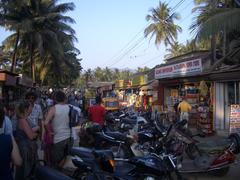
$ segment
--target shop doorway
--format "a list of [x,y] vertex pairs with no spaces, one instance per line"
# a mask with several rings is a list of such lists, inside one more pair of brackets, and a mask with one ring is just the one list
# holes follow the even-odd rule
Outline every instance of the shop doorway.
[[230,108],[232,104],[240,104],[240,82],[232,81],[231,82],[221,83],[216,83],[215,86],[215,124],[216,130],[229,130],[229,122]]

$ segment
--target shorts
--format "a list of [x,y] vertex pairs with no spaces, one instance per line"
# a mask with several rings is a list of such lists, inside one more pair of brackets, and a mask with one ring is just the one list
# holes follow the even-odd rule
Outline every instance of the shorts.
[[189,113],[187,112],[181,112],[180,116],[180,120],[187,120],[188,122],[189,118]]
[[55,144],[53,144],[52,151],[52,156],[53,164],[54,166],[58,166],[59,163],[70,154],[71,149],[73,145],[73,140],[72,138],[68,138],[68,139],[62,141]]

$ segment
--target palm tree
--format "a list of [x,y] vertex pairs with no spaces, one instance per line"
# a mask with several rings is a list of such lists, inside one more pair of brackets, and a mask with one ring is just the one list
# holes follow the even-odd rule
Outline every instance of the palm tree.
[[177,43],[179,42],[174,42],[174,43],[171,47],[166,49],[166,51],[169,53],[165,55],[164,58],[167,59],[172,58],[176,56],[182,55],[184,50],[184,45],[182,44]]
[[18,28],[15,24],[9,25],[10,30],[15,30],[17,32],[8,37],[5,41],[6,48],[9,45],[13,45],[13,39],[17,40],[18,29],[20,34],[18,46],[19,51],[28,50],[29,54],[27,59],[25,59],[25,63],[30,63],[31,70],[31,74],[34,82],[35,78],[36,63],[34,57],[40,56],[42,58],[37,58],[44,60],[43,64],[49,64],[50,61],[52,61],[52,67],[55,73],[59,72],[61,69],[60,62],[62,61],[66,64],[67,62],[64,51],[64,45],[67,44],[72,48],[69,49],[74,49],[73,44],[73,40],[76,40],[74,30],[66,23],[72,23],[75,21],[73,19],[67,16],[63,16],[62,14],[70,10],[74,10],[74,4],[70,3],[56,4],[57,0],[44,0],[46,1],[39,0],[33,1],[29,0],[25,0],[18,13],[19,17],[22,14]]
[[[197,0],[196,2],[201,5],[192,10],[199,13],[196,19],[196,20],[191,27],[191,28],[196,34],[196,38],[199,39],[207,39],[211,38],[212,40],[212,49],[216,49],[215,47],[216,43],[215,44],[216,38],[216,34],[222,34],[223,40],[223,56],[227,56],[225,52],[227,48],[226,47],[227,35],[232,32],[235,31],[239,31],[240,25],[240,21],[239,17],[240,13],[240,9],[239,8],[235,8],[236,6],[232,0],[224,0],[226,1],[215,0],[209,1],[211,0]],[[213,59],[215,59],[215,55],[216,51],[214,50],[213,52],[214,56]]]
[[171,10],[166,3],[159,2],[159,7],[155,8],[153,8],[149,11],[152,13],[146,16],[146,20],[151,22],[149,26],[144,30],[145,37],[151,35],[150,37],[151,39],[154,35],[155,37],[155,43],[157,46],[162,42],[164,42],[165,46],[169,45],[173,45],[177,38],[177,33],[182,31],[181,27],[175,24],[174,25],[174,20],[176,20],[180,19],[180,16],[176,13],[171,13]]
[[148,67],[144,66],[143,68],[139,67],[137,68],[137,72],[146,72],[150,70]]
[[88,82],[92,81],[93,79],[93,74],[91,69],[87,69],[85,72],[84,77],[85,75],[85,79],[86,87],[88,87]]
[[27,26],[25,25],[27,24],[21,23],[21,21],[24,17],[25,19],[24,13],[21,13],[21,9],[26,2],[25,0],[21,1],[20,1],[5,0],[0,2],[0,8],[1,6],[0,15],[0,25],[3,26],[8,30],[12,31],[16,31],[16,33],[14,37],[11,37],[12,44],[14,44],[14,48],[13,50],[12,57],[11,72],[15,72],[16,64],[16,58],[17,48],[19,40],[20,34],[20,29]]

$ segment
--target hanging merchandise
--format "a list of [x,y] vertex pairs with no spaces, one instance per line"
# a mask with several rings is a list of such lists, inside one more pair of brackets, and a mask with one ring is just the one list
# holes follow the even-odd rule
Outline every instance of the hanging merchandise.
[[201,81],[199,87],[200,92],[200,96],[205,97],[207,96],[208,92],[208,87],[205,81]]
[[198,109],[199,115],[199,119],[197,123],[197,128],[199,129],[208,135],[214,134],[213,133],[213,120],[211,108],[210,109],[211,105],[209,104],[210,100],[210,96],[208,96],[208,92],[209,92],[207,84],[206,85],[205,81],[201,81],[199,87],[200,94],[199,101],[199,105]]

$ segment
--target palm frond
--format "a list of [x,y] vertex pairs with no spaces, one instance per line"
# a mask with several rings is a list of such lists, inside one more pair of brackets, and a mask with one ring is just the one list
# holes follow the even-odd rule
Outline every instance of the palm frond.
[[228,33],[235,30],[239,30],[240,28],[240,9],[236,9],[238,8],[234,9],[230,9],[222,11],[218,13],[210,18],[205,22],[201,25],[197,33],[197,38],[199,38],[208,39],[209,37],[210,36],[219,32],[219,31],[223,31],[224,28],[227,34]]

